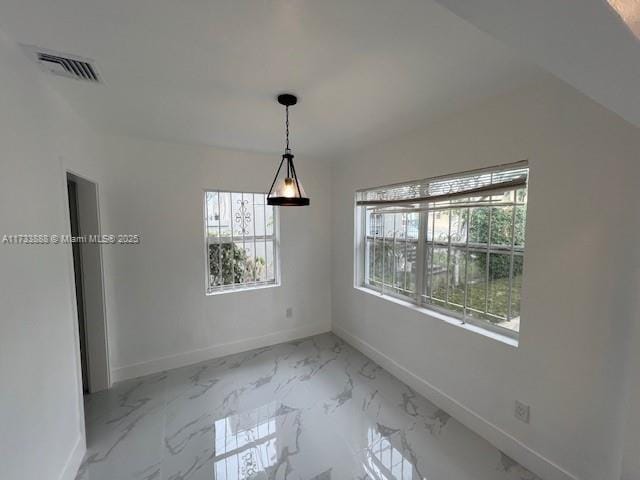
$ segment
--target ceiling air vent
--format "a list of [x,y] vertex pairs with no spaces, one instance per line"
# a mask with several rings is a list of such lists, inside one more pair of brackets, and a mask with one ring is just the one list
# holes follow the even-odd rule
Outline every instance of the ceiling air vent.
[[22,45],[26,51],[38,64],[42,70],[57,75],[97,83],[101,81],[93,60],[77,56],[44,49],[34,46]]

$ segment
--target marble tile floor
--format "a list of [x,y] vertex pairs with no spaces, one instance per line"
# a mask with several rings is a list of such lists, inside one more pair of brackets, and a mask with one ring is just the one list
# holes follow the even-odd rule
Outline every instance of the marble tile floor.
[[300,480],[385,479],[392,480],[541,480],[532,474],[333,334],[325,334],[255,350],[120,383],[109,390],[86,397],[87,453],[76,480],[242,480],[283,479]]

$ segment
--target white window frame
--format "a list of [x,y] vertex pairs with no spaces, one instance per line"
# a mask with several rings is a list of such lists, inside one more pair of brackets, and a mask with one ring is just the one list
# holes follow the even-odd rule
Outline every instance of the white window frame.
[[[357,190],[354,203],[355,234],[354,249],[354,287],[410,307],[428,313],[435,312],[451,323],[464,325],[469,324],[479,328],[473,330],[485,330],[496,334],[500,337],[505,337],[516,340],[516,346],[520,332],[494,324],[487,320],[475,318],[459,312],[430,303],[426,303],[423,298],[427,294],[424,283],[426,273],[427,227],[434,227],[427,220],[430,211],[435,209],[421,208],[419,212],[419,223],[416,254],[416,291],[410,295],[399,294],[384,288],[384,272],[382,286],[372,285],[368,280],[368,259],[367,242],[365,238],[368,234],[366,221],[367,215],[367,208],[356,204],[359,194],[401,186],[416,184],[426,184],[433,180],[462,177],[470,174],[486,172],[496,173],[513,168],[523,167],[528,169],[528,161],[523,161],[508,165],[491,167],[434,178]],[[522,256],[524,263],[525,247],[516,247],[513,241],[516,226],[512,223],[512,239],[511,246],[507,249],[512,258],[516,255]],[[511,298],[513,287],[513,259],[511,262],[509,284],[509,310],[511,307]],[[487,246],[487,252],[491,254],[494,250],[489,242]],[[467,245],[466,253],[468,254],[469,235],[467,230],[466,241]],[[514,196],[513,212],[515,218],[516,202]],[[451,249],[451,239],[447,248]],[[489,263],[486,267],[488,276]],[[433,246],[434,239],[430,241]],[[467,292],[467,284],[464,291]]]
[[[204,245],[204,279],[205,295],[207,296],[277,287],[281,286],[280,249],[280,216],[279,207],[273,205],[273,232],[272,236],[274,260],[273,260],[274,278],[270,280],[249,282],[211,287],[209,284],[209,243],[207,211],[207,193],[225,194],[258,195],[264,195],[266,204],[266,192],[256,192],[234,191],[226,189],[207,188],[203,190],[202,195],[203,203],[202,218]],[[234,238],[233,233],[229,239],[233,242]],[[233,220],[233,206],[231,209],[231,216]],[[255,251],[255,235],[254,237],[254,253]],[[252,214],[255,222],[255,213]],[[231,225],[231,231],[233,232],[233,225]],[[255,204],[253,208],[255,211]]]

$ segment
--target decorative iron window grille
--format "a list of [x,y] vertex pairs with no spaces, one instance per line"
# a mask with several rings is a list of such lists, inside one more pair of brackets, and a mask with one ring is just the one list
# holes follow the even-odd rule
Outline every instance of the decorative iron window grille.
[[254,288],[278,284],[278,236],[277,209],[267,204],[265,193],[205,191],[205,235],[206,257],[206,292],[213,293]]

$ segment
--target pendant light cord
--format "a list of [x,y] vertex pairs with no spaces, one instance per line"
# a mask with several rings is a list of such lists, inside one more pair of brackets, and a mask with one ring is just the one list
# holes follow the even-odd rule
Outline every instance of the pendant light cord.
[[289,107],[287,104],[286,109],[286,119],[285,123],[286,129],[286,153],[290,153],[289,138]]

